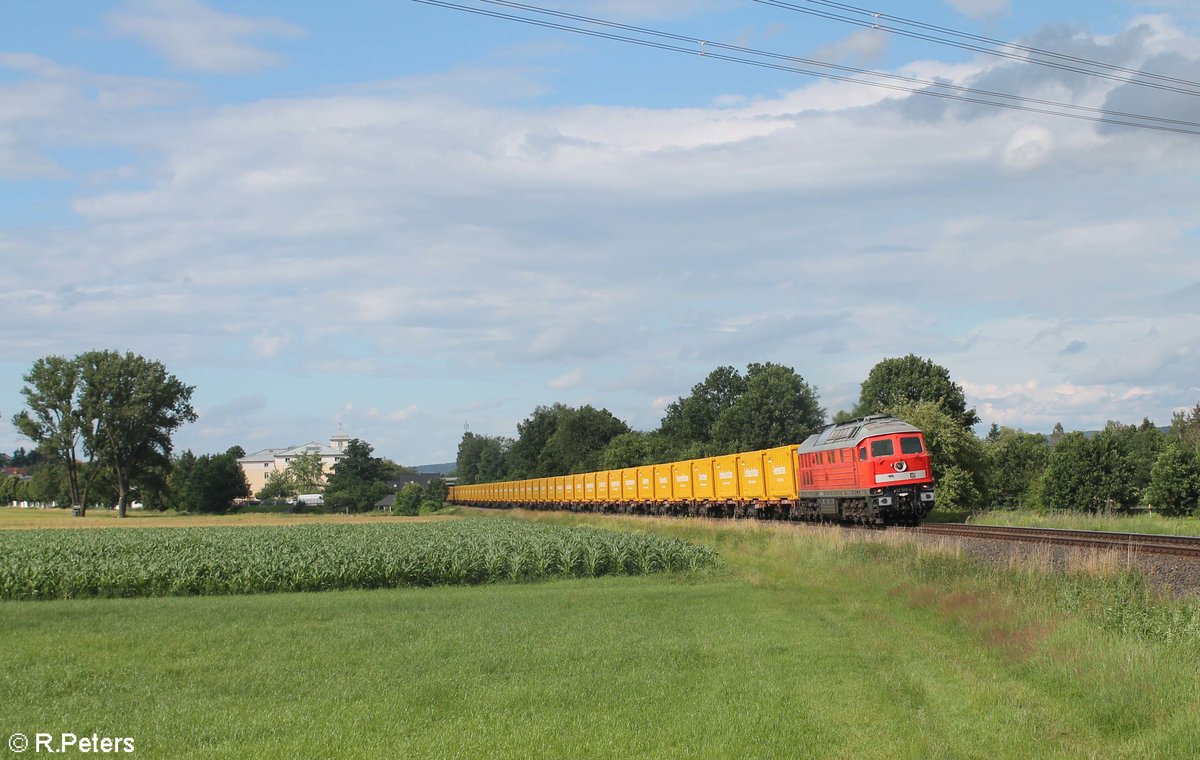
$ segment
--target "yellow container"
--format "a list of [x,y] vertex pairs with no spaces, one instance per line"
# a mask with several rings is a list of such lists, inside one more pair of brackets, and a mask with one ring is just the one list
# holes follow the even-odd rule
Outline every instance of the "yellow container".
[[653,496],[656,501],[670,501],[672,498],[672,464],[660,464],[653,466],[654,479],[653,490]]
[[652,501],[654,497],[654,468],[650,466],[637,467],[637,501]]
[[567,499],[566,488],[566,478],[562,476],[553,478],[555,490],[555,502],[562,502]]
[[737,455],[740,499],[744,501],[766,498],[765,481],[763,474],[763,456],[764,452],[760,450]]
[[671,465],[672,475],[672,492],[674,500],[693,500],[694,496],[694,486],[692,476],[692,461],[676,462]]
[[713,469],[713,459],[700,459],[690,461],[693,498],[700,500],[712,500],[715,496]]
[[579,502],[583,500],[585,496],[584,482],[582,474],[571,475],[570,477],[573,487],[573,494],[572,501]]
[[622,472],[618,470],[612,470],[607,473],[608,479],[608,492],[610,501],[620,501],[622,492]]
[[625,502],[634,502],[638,500],[638,475],[637,468],[626,468],[621,471],[621,500]]
[[597,497],[596,490],[596,473],[585,473],[582,477],[584,485],[584,496],[583,500],[589,502],[595,502]]
[[606,471],[595,473],[595,497],[597,502],[605,502],[609,501],[609,473]]
[[737,500],[740,496],[739,485],[737,455],[728,455],[712,458],[715,482],[714,480],[715,498],[721,500]]

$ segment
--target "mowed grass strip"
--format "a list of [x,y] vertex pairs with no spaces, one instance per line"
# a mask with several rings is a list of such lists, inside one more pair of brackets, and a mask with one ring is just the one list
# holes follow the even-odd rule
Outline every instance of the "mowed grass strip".
[[713,568],[717,562],[714,550],[662,535],[619,533],[595,528],[559,526],[516,521],[464,520],[438,523],[323,525],[277,527],[133,528],[122,530],[40,530],[0,532],[0,599],[12,600],[229,594],[527,581],[547,578],[699,571]]

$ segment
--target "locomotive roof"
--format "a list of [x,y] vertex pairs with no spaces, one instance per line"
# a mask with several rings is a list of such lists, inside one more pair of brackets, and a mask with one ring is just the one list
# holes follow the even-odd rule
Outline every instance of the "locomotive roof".
[[831,449],[837,449],[855,446],[865,438],[893,433],[921,432],[918,428],[895,417],[886,415],[875,415],[852,420],[847,422],[828,425],[819,432],[808,437],[797,450],[803,453]]

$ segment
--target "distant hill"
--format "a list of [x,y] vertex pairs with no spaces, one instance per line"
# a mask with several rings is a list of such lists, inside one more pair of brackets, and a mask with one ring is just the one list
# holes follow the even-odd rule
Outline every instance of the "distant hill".
[[450,463],[430,464],[415,466],[414,468],[418,473],[425,474],[448,475],[454,471],[456,467],[456,462],[448,462]]

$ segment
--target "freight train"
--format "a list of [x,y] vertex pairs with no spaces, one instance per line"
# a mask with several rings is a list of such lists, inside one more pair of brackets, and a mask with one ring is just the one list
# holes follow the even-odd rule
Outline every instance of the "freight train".
[[921,431],[895,417],[876,415],[827,426],[800,444],[722,456],[580,474],[451,487],[448,501],[458,505],[623,513],[827,521],[887,525],[916,525],[934,506],[934,486],[929,457]]

